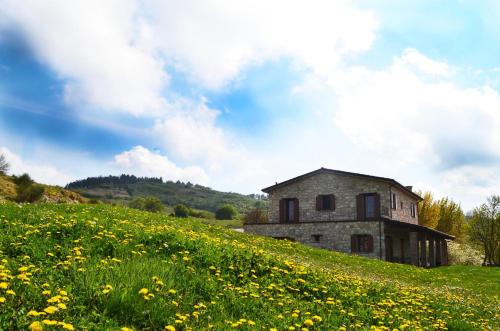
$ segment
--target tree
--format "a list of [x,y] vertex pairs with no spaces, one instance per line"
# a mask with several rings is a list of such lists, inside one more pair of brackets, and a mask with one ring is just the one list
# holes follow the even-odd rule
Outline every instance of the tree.
[[158,198],[151,196],[147,197],[144,197],[146,198],[140,197],[135,199],[128,205],[132,208],[152,212],[161,212],[165,210],[164,206]]
[[227,204],[217,210],[215,216],[217,220],[230,220],[234,219],[238,217],[238,213],[235,207],[232,205]]
[[440,215],[438,223],[435,229],[453,235],[460,241],[464,240],[465,230],[465,216],[462,210],[460,205],[456,203],[452,200],[448,198],[442,198],[437,202],[439,206],[440,210]]
[[16,190],[17,195],[16,197],[16,201],[21,202],[27,202],[31,203],[36,201],[40,199],[43,195],[45,189],[42,185],[36,184],[34,182],[29,175],[26,173],[20,176],[13,176],[13,182],[17,185]]
[[179,204],[174,207],[174,213],[176,217],[179,217],[184,218],[188,217],[190,213],[190,209],[186,206],[182,204]]
[[435,201],[432,192],[418,192],[416,193],[424,199],[418,203],[419,221],[420,224],[431,228],[436,228],[438,224],[440,217],[440,208],[439,204]]
[[483,265],[500,265],[500,196],[493,196],[487,198],[487,202],[474,209],[470,227],[470,236],[473,241],[481,245],[484,251],[484,256]]
[[2,154],[0,154],[0,174],[6,175],[10,168],[10,164],[7,161],[4,155]]

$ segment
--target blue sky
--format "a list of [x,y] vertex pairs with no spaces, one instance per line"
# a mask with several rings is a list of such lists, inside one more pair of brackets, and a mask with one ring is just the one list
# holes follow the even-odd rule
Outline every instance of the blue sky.
[[30,172],[38,181],[62,185],[72,180],[88,176],[127,173],[196,182],[221,190],[253,193],[268,185],[322,166],[395,178],[402,183],[456,199],[467,210],[483,202],[488,195],[500,193],[500,103],[498,14],[500,6],[494,2],[454,1],[296,1],[177,2],[169,1],[77,1],[71,5],[59,0],[48,5],[40,1],[19,2],[0,0],[0,149],[12,162],[12,173]]

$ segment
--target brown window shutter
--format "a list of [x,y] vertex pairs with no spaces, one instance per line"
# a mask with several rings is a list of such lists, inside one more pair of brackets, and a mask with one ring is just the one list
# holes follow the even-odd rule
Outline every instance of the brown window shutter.
[[322,199],[321,195],[318,195],[316,198],[316,210],[319,211],[322,209]]
[[299,222],[299,201],[296,197],[294,200],[294,220],[295,222]]
[[351,235],[351,252],[354,253],[358,252],[358,240],[357,235]]
[[286,200],[284,199],[280,199],[279,204],[279,221],[280,223],[284,223],[285,222],[285,218]]
[[365,220],[364,203],[364,196],[363,194],[359,194],[356,198],[357,202],[357,219],[360,220]]
[[375,216],[376,218],[380,218],[381,214],[380,197],[380,195],[379,194],[375,194]]
[[368,245],[366,246],[368,246],[367,249],[368,247],[368,252],[371,253],[373,252],[373,236],[369,235],[370,236],[367,236]]
[[336,208],[335,201],[335,197],[332,193],[330,196],[331,202],[331,210],[335,210]]

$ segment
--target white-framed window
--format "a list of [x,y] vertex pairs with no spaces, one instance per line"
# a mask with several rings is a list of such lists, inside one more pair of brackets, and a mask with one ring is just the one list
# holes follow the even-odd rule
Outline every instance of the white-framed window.
[[416,205],[413,203],[411,203],[410,206],[411,213],[411,217],[415,218],[416,216]]
[[395,193],[392,193],[391,198],[391,207],[394,211],[395,210],[397,209],[397,197]]

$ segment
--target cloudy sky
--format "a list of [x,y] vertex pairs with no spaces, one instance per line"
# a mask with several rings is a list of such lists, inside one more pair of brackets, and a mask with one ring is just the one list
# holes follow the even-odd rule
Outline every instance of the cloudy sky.
[[221,190],[256,194],[261,188],[320,167],[325,167],[394,178],[402,183],[455,199],[467,210],[482,202],[489,194],[500,194],[500,52],[500,4],[496,1],[429,1],[317,1],[265,0],[141,1],[127,0],[105,1],[34,1],[0,0],[0,150],[12,163],[12,173],[28,172],[41,182],[63,185],[69,181],[90,176],[126,173],[199,183]]

